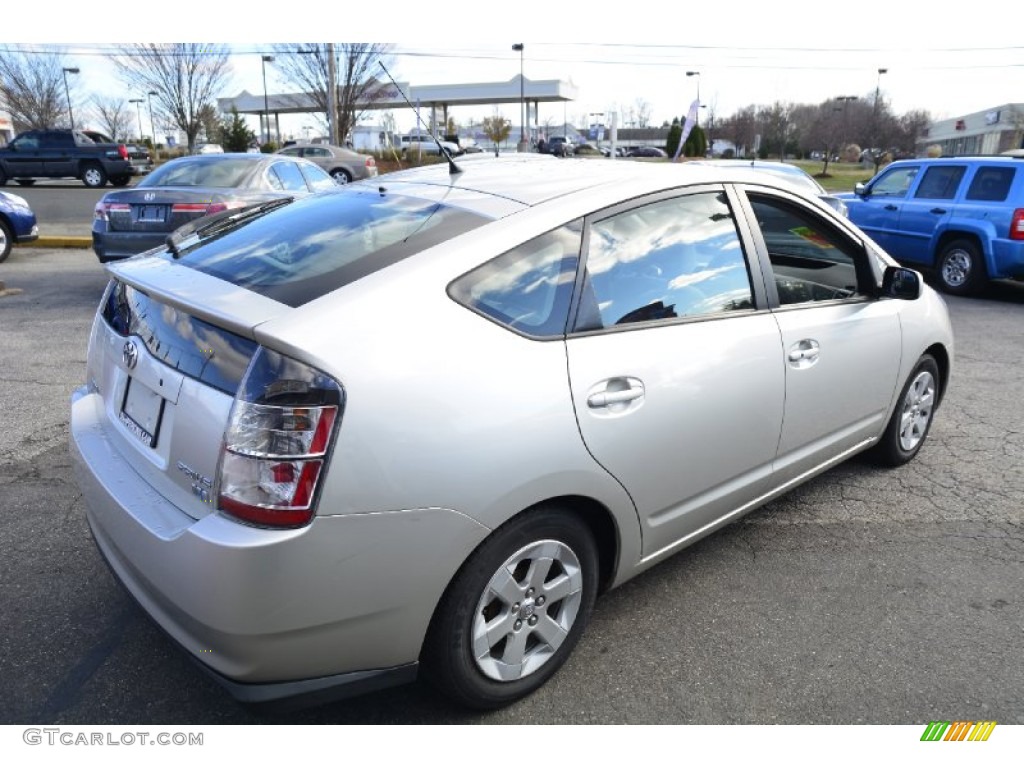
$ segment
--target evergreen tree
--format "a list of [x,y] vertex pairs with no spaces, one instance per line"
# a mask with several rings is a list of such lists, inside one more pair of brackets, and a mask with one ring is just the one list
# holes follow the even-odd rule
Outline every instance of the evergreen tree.
[[225,152],[246,152],[251,143],[255,142],[256,138],[255,134],[248,126],[244,119],[239,115],[237,108],[233,107],[231,113],[222,122],[220,128],[220,142]]
[[665,150],[669,157],[674,157],[676,151],[679,145],[682,133],[682,127],[678,117],[673,120],[667,136]]

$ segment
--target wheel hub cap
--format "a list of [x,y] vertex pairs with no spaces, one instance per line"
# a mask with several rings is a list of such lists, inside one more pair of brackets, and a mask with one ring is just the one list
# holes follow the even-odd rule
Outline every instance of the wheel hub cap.
[[476,666],[487,678],[498,681],[518,680],[538,670],[553,656],[568,636],[582,603],[583,577],[578,558],[569,546],[557,541],[545,540],[527,545],[507,559],[491,578],[479,599],[473,620],[471,641]]
[[904,400],[900,428],[900,446],[905,451],[910,451],[917,447],[924,437],[931,419],[935,402],[935,380],[928,371],[922,371],[914,380],[908,389]]

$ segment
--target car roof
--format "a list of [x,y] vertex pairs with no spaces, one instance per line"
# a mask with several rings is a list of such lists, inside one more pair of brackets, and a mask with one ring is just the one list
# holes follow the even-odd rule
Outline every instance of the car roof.
[[[409,187],[409,192],[451,202],[456,198],[466,201],[481,194],[497,197],[526,206],[533,206],[561,197],[573,195],[590,195],[598,207],[639,195],[689,184],[724,182],[721,169],[678,163],[644,164],[604,158],[557,158],[547,155],[525,153],[495,157],[485,154],[458,158],[455,163],[462,172],[451,176],[446,162],[389,173],[358,184],[392,189],[400,185]],[[729,173],[730,180],[764,183],[764,177],[754,173]],[[433,193],[426,193],[428,187],[436,188]]]

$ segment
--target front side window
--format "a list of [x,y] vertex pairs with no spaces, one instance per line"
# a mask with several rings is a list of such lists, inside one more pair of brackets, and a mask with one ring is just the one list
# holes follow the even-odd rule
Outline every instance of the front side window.
[[1000,202],[1006,201],[1015,173],[1015,168],[994,166],[981,166],[977,171],[967,192],[966,199],[970,200]]
[[561,336],[565,332],[581,242],[582,224],[577,221],[533,239],[505,253],[458,279],[449,288],[449,295],[457,301],[515,330],[531,336],[548,337]]
[[902,197],[906,195],[920,169],[916,166],[893,169],[882,176],[871,188],[871,196],[876,197]]
[[871,278],[859,276],[869,271],[864,250],[860,245],[841,234],[809,210],[782,200],[765,196],[751,195],[750,201],[767,249],[780,304],[786,305],[866,297],[871,289],[863,287]]
[[949,166],[944,165],[930,167],[926,171],[914,197],[926,199],[953,199],[955,195],[966,170],[966,166],[961,165]]
[[724,193],[709,192],[662,200],[595,222],[590,231],[585,277],[575,329],[579,332],[643,322],[708,315],[754,308],[749,274],[734,219]]

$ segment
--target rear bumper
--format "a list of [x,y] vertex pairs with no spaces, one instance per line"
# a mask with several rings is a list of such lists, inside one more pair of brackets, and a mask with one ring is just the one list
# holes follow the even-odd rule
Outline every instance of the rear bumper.
[[240,700],[254,703],[278,700],[323,701],[411,680],[433,610],[458,566],[488,532],[486,528],[451,510],[429,509],[318,517],[307,528],[281,531],[248,527],[214,512],[196,521],[153,490],[109,437],[110,424],[101,395],[84,386],[72,394],[70,442],[75,474],[87,506],[87,519],[98,548],[116,576],[148,614],[196,661]]
[[151,249],[163,246],[169,233],[159,232],[155,233],[149,232],[136,233],[132,232],[112,232],[98,229],[94,226],[92,233],[93,243],[93,249],[101,263],[127,258]]

